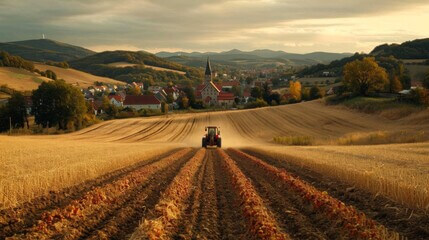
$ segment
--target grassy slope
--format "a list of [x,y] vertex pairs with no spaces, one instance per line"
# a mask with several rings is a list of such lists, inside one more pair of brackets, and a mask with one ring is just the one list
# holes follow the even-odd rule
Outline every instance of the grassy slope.
[[10,88],[21,91],[28,91],[36,89],[42,81],[50,81],[50,79],[41,76],[35,73],[30,72],[26,70],[14,68],[6,67],[0,67],[0,85],[7,84]]
[[35,64],[35,68],[39,69],[40,70],[45,71],[49,69],[53,71],[57,74],[58,78],[62,78],[63,79],[67,82],[71,84],[73,84],[78,83],[80,87],[84,87],[85,88],[89,86],[93,86],[96,81],[113,84],[119,85],[123,85],[124,83],[110,78],[97,76],[70,68],[68,69],[60,68],[58,67],[41,64]]
[[68,61],[88,56],[95,53],[91,51],[80,47],[51,40],[47,39],[40,39],[36,40],[30,40],[14,42],[6,43],[0,43],[0,50],[2,50],[11,53],[9,54],[20,56],[28,60],[44,62],[45,61]]
[[427,74],[429,71],[429,66],[427,65],[405,65],[406,69],[408,69],[409,70],[411,79],[415,81],[419,81],[421,82],[424,78],[426,73]]

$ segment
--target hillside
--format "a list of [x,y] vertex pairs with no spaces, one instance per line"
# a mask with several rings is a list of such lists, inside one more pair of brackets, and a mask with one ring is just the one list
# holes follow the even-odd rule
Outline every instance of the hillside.
[[371,55],[382,56],[393,56],[398,59],[429,59],[429,38],[424,39],[419,39],[405,42],[401,44],[384,44],[376,47],[371,53]]
[[[152,81],[160,83],[165,83],[172,81],[177,83],[183,81],[189,80],[194,81],[200,81],[202,76],[202,71],[198,69],[184,66],[180,64],[172,62],[149,53],[140,51],[139,52],[123,51],[108,51],[96,54],[80,59],[69,62],[72,67],[98,76],[109,77],[121,81],[128,82],[137,81],[135,82]],[[120,63],[120,68],[116,63]]]
[[52,40],[46,39],[39,39],[37,40],[31,40],[11,42],[4,43],[0,43],[0,50],[5,51],[13,55],[16,55],[24,58],[24,59],[41,62],[50,61],[62,62],[63,61],[69,61],[85,57],[94,54],[95,52],[81,47],[68,44]]
[[35,63],[35,68],[42,71],[51,70],[56,73],[59,79],[64,79],[67,83],[71,84],[75,84],[80,87],[86,88],[90,86],[94,86],[96,82],[101,82],[109,84],[122,85],[125,83],[109,78],[96,76],[88,73],[73,69],[69,68],[67,69],[48,65],[40,64]]
[[328,63],[335,60],[352,55],[347,53],[342,54],[334,53],[317,52],[306,54],[301,54],[287,53],[283,51],[274,51],[266,49],[262,50],[246,51],[242,51],[235,49],[232,50],[217,53],[215,52],[207,52],[203,53],[199,52],[193,52],[189,53],[183,52],[160,52],[155,55],[189,66],[198,67],[203,67],[201,60],[210,57],[212,63],[226,66],[250,68],[259,67],[263,68],[266,67],[274,67],[279,65],[298,66],[311,65],[321,63]]
[[16,90],[23,91],[30,91],[35,89],[44,81],[52,81],[49,79],[41,76],[37,74],[23,69],[7,67],[0,67],[0,85],[6,85],[11,88]]

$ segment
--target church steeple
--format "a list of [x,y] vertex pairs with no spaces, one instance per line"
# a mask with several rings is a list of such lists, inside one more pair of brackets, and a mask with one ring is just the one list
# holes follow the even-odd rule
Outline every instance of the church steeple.
[[211,75],[212,74],[211,69],[210,60],[208,56],[207,61],[205,75]]
[[205,72],[205,81],[207,82],[211,82],[212,80],[212,72],[210,62],[210,60],[208,56],[207,61]]

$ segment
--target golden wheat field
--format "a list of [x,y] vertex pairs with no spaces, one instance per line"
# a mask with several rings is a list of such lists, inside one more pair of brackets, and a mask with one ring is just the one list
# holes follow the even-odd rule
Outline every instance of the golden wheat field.
[[[423,132],[429,129],[428,110],[397,120],[389,120],[376,115],[363,114],[340,107],[325,106],[322,102],[315,101],[299,104],[259,109],[185,114],[172,114],[164,116],[106,121],[71,134],[44,136],[0,136],[0,205],[7,217],[0,220],[0,224],[30,215],[32,220],[14,223],[0,234],[14,239],[47,238],[63,234],[74,228],[69,238],[101,239],[105,237],[143,239],[153,239],[176,236],[195,238],[207,236],[234,236],[240,239],[340,239],[355,239],[349,236],[379,236],[373,239],[400,239],[404,236],[423,240],[429,233],[427,229],[416,223],[428,220],[429,200],[429,143],[346,146],[336,144],[337,140],[354,133],[370,133],[376,131],[392,131]],[[200,150],[204,127],[209,125],[220,126],[224,150]],[[308,136],[318,144],[313,146],[286,146],[274,144],[272,139],[277,136]],[[329,215],[334,225],[328,229],[323,221]],[[238,219],[234,211],[242,208],[244,212]],[[78,224],[80,217],[89,219]],[[332,218],[332,211],[340,214]],[[253,212],[245,212],[250,209],[258,209]],[[361,224],[351,223],[357,219]],[[313,208],[305,208],[309,203]],[[17,210],[10,210],[15,205]]]

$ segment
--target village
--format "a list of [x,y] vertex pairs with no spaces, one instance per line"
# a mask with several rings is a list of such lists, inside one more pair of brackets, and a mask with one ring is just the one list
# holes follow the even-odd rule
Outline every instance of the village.
[[[240,106],[242,107],[252,101],[251,90],[256,87],[262,88],[264,84],[271,88],[273,87],[271,80],[267,78],[255,80],[250,82],[242,81],[232,78],[219,82],[214,82],[213,78],[218,75],[212,69],[209,58],[207,61],[204,77],[201,84],[194,86],[185,86],[177,84],[170,84],[166,87],[156,86],[146,86],[142,83],[133,82],[125,85],[116,85],[99,83],[97,86],[91,86],[85,89],[81,89],[85,99],[93,109],[94,114],[98,116],[106,114],[106,97],[110,105],[115,107],[119,111],[126,111],[165,112],[186,109],[190,107],[197,109],[236,109]],[[226,73],[222,76],[226,79]]]

